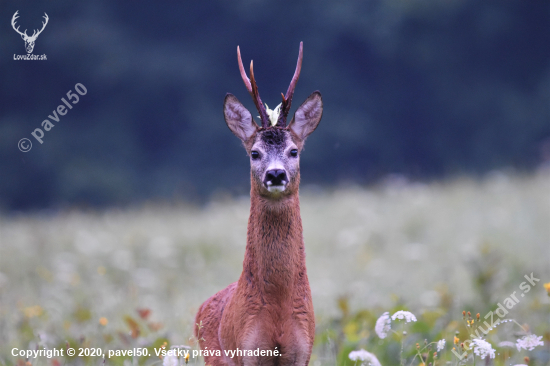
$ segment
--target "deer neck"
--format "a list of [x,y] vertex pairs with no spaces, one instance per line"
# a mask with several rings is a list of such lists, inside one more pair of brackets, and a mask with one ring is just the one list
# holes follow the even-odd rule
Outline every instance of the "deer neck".
[[275,203],[264,197],[253,193],[251,197],[251,210],[248,225],[246,250],[242,278],[251,286],[267,297],[273,296],[280,297],[290,297],[294,292],[295,287],[299,284],[299,280],[306,275],[305,262],[305,254],[303,240],[298,193],[290,195]]

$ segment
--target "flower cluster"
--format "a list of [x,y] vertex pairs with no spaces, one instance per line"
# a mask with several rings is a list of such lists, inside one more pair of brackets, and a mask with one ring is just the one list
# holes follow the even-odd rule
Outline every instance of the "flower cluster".
[[401,310],[395,313],[390,317],[388,312],[383,313],[376,322],[375,329],[376,334],[382,339],[386,338],[388,333],[391,329],[391,321],[398,319],[405,319],[406,322],[416,322],[417,320],[414,314],[410,312]]
[[492,347],[491,344],[486,341],[479,338],[472,340],[474,352],[476,355],[480,356],[481,359],[485,359],[488,355],[491,358],[495,358],[495,351]]
[[392,320],[399,319],[405,319],[407,323],[408,322],[415,322],[418,320],[417,319],[414,314],[411,313],[411,312],[400,310],[393,314],[391,318]]
[[382,316],[380,316],[376,322],[375,329],[376,334],[380,337],[379,338],[383,339],[387,337],[387,333],[391,330],[391,320],[389,314],[389,312],[385,312]]
[[543,346],[544,342],[542,340],[542,336],[537,336],[533,334],[525,336],[522,338],[517,340],[516,347],[519,352],[522,348],[531,351],[537,346]]
[[349,356],[350,360],[355,361],[360,361],[363,363],[362,364],[374,366],[381,366],[380,362],[379,361],[375,355],[363,349],[359,349],[361,350],[350,352]]
[[437,351],[439,352],[445,348],[445,344],[446,340],[444,339],[442,339],[437,342]]

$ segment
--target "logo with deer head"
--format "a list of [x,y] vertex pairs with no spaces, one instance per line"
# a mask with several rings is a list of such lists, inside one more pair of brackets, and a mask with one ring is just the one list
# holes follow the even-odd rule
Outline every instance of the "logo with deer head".
[[19,18],[18,11],[16,11],[12,18],[11,24],[14,30],[19,34],[20,34],[25,43],[25,48],[27,53],[30,54],[32,53],[34,48],[36,39],[42,32],[46,26],[48,22],[49,18],[45,12],[45,22],[42,22],[42,28],[38,31],[35,29],[31,37],[27,35],[27,29],[23,32],[19,31],[19,25],[16,29],[16,19]]

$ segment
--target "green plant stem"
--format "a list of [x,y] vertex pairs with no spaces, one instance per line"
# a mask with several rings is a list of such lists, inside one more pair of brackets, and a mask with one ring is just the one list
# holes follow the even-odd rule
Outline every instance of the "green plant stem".
[[403,352],[404,346],[404,340],[405,336],[404,331],[404,323],[402,326],[401,342],[400,359],[400,365],[403,366],[404,366]]

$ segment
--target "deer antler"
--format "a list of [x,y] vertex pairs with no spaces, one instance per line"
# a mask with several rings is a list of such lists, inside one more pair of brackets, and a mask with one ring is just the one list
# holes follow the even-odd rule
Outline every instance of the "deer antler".
[[49,18],[45,12],[45,16],[42,16],[45,18],[45,22],[42,22],[43,26],[41,30],[36,33],[38,31],[34,30],[33,35],[29,38],[37,38],[39,36],[46,26],[49,20]]
[[12,19],[11,23],[14,30],[19,34],[26,39],[35,39],[39,36],[46,26],[49,20],[49,18],[45,12],[45,14],[44,19],[45,17],[45,22],[42,22],[43,26],[41,30],[37,31],[38,30],[34,30],[33,35],[29,37],[26,33],[26,28],[24,32],[20,32],[19,30],[19,26],[18,25],[16,29],[16,19],[19,18],[18,11],[16,11],[12,18]]
[[28,37],[25,29],[25,32],[20,32],[19,29],[19,25],[16,29],[15,23],[16,25],[16,19],[19,18],[18,13],[18,11],[16,11],[12,18],[12,19],[11,23],[13,28],[16,32],[22,36]]
[[257,85],[254,77],[253,70],[253,61],[251,61],[250,68],[250,80],[248,77],[244,69],[241,57],[239,45],[237,49],[238,57],[239,69],[244,83],[253,100],[260,115],[261,122],[262,128],[266,128],[270,126],[269,119],[265,108],[260,97]]
[[[268,115],[260,97],[257,85],[254,78],[253,69],[253,63],[251,60],[250,71],[250,80],[247,76],[243,66],[239,45],[237,49],[239,68],[244,83],[252,98],[260,114],[262,125],[265,129],[271,125]],[[286,127],[286,120],[290,109],[295,88],[300,75],[303,56],[303,42],[300,42],[299,53],[296,69],[285,96],[281,92],[282,98],[282,102],[281,111],[275,126],[282,128]]]
[[300,42],[299,53],[296,69],[287,91],[286,96],[281,93],[282,97],[282,105],[281,112],[278,119],[276,126],[281,127],[281,128],[286,127],[286,119],[290,110],[291,105],[295,87],[300,75],[303,56],[303,42]]

